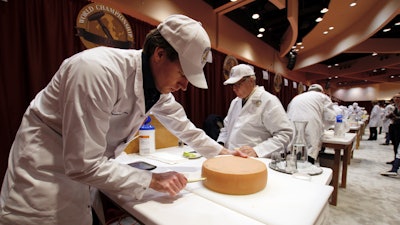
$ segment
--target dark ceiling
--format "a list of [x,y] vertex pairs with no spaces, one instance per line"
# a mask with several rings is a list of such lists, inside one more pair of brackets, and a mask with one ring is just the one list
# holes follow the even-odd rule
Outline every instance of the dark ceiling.
[[[239,0],[233,3],[229,0],[203,0],[207,3],[214,9],[223,8],[224,6],[241,3],[241,6],[225,13],[224,15],[239,25],[252,34],[256,36],[260,33],[259,28],[262,27],[266,29],[259,38],[278,51],[281,46],[280,42],[289,25],[286,8],[278,9],[272,2],[278,1],[264,0]],[[310,82],[324,83],[328,81],[337,87],[344,86],[357,86],[361,84],[369,84],[391,82],[400,82],[400,61],[398,65],[391,64],[389,68],[379,66],[378,68],[360,70],[356,76],[352,70],[351,76],[346,77],[346,72],[344,69],[342,74],[329,75],[329,73],[323,74],[316,73],[321,76],[314,76]],[[315,20],[319,17],[323,18],[324,14],[320,12],[324,8],[329,8],[331,0],[298,0],[299,13],[298,35],[297,42],[302,41],[305,36],[311,32],[318,23]],[[361,52],[352,53],[344,52],[317,63],[327,66],[341,66],[340,69],[350,67],[355,60],[362,60],[372,55],[373,51],[369,52]],[[383,27],[388,27],[392,28],[390,32],[384,32],[380,30],[368,38],[372,39],[377,38],[400,39],[400,26],[394,24],[400,23],[400,16],[398,15]],[[378,55],[382,59],[390,57],[385,52]],[[258,19],[253,19],[252,15],[257,12],[260,16]],[[309,73],[313,73],[312,69],[304,70]],[[400,50],[396,55],[400,55]],[[389,55],[393,55],[392,51]]]

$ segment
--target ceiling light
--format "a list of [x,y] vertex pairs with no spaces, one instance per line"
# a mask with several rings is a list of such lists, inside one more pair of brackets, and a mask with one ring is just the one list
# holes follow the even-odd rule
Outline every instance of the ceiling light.
[[258,14],[253,14],[252,17],[253,19],[257,19],[261,16]]
[[319,12],[324,13],[325,13],[329,11],[329,9],[328,8],[324,8]]
[[322,17],[318,17],[315,21],[318,22],[320,22],[324,19]]
[[259,32],[265,32],[265,28],[259,28]]
[[336,66],[336,67],[340,65],[337,63],[333,65]]
[[374,52],[373,51],[372,56],[375,56],[379,54],[375,52]]
[[295,49],[296,47],[297,46],[292,46],[292,49]]
[[229,0],[232,2],[236,2],[238,0]]
[[332,26],[327,29],[332,30],[335,28]]
[[383,30],[383,32],[387,32],[391,30],[391,28],[387,28]]
[[357,3],[356,2],[352,2],[351,4],[350,2],[350,7],[353,7],[357,5]]
[[333,77],[336,79],[338,79],[338,76]]
[[393,25],[397,26],[400,25],[400,22],[397,22]]
[[302,45],[302,42],[298,42],[297,45]]
[[328,34],[328,31],[324,31],[323,33],[324,35]]
[[381,71],[385,71],[387,69],[385,68],[381,68]]
[[304,46],[301,46],[300,49],[304,49]]
[[389,77],[393,79],[395,77],[393,75]]
[[262,35],[261,33],[256,36],[259,38],[263,37],[263,33]]
[[326,66],[329,68],[330,68],[333,66],[331,65]]

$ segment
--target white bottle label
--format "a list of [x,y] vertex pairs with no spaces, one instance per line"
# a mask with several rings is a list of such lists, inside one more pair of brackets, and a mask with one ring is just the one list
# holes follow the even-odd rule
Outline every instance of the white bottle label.
[[139,154],[141,155],[145,155],[150,154],[155,152],[155,130],[140,130],[139,133]]

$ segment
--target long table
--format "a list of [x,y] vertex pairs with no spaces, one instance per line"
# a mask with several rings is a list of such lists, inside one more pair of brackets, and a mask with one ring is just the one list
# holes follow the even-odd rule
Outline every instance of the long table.
[[[240,225],[274,224],[278,225],[295,224],[322,224],[327,215],[328,201],[333,189],[329,184],[332,178],[332,170],[328,168],[322,168],[322,174],[314,176],[308,181],[295,178],[291,175],[275,171],[268,168],[268,179],[266,188],[258,193],[247,195],[229,195],[213,192],[203,186],[202,182],[188,183],[185,189],[176,197],[171,197],[164,193],[160,193],[149,189],[140,201],[132,201],[130,197],[107,193],[107,195],[128,212],[145,224],[180,225],[202,224],[215,225],[225,224]],[[202,158],[189,160],[182,157],[183,151],[193,151],[188,146],[182,148],[175,147],[157,150],[155,154],[160,154],[160,157],[145,157],[135,154],[123,155],[117,158],[118,162],[127,164],[136,161],[145,161],[158,166],[153,172],[177,171],[183,173],[189,178],[196,178],[201,176],[201,165],[206,159]],[[256,158],[268,165],[270,159]]]
[[333,172],[332,183],[334,189],[332,194],[331,203],[333,205],[337,205],[338,194],[339,182],[340,167],[341,159],[341,152],[343,149],[342,177],[341,182],[341,187],[346,188],[347,176],[347,168],[350,161],[351,156],[353,148],[353,143],[356,137],[356,133],[345,133],[345,137],[335,137],[333,132],[325,132],[322,141],[322,146],[328,148],[333,148],[334,152]]

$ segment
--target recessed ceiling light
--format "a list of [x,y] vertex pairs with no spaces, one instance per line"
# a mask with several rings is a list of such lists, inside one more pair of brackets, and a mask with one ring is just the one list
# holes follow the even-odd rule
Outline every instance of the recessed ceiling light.
[[328,34],[328,31],[324,31],[323,33],[324,35]]
[[256,36],[259,38],[263,37],[263,33],[262,35],[261,33]]
[[232,2],[236,2],[238,0],[229,0]]
[[372,56],[375,56],[379,54],[375,52],[374,52],[373,51]]
[[335,28],[332,26],[327,29],[332,30]]
[[265,28],[259,28],[259,32],[265,32]]
[[329,68],[330,68],[333,66],[331,65],[326,66]]
[[333,77],[336,79],[338,79],[338,76]]
[[350,7],[353,7],[357,5],[357,3],[356,2],[352,2],[351,4],[350,2]]
[[383,30],[383,32],[387,32],[391,30],[391,28],[387,28]]
[[381,71],[385,71],[387,69],[385,68],[381,68]]
[[253,14],[252,17],[253,19],[257,19],[261,16],[258,14]]
[[301,46],[300,49],[304,49],[304,46]]
[[336,66],[336,67],[340,65],[337,63],[333,65]]
[[325,13],[329,11],[329,9],[328,8],[324,8],[319,12],[324,13]]
[[400,25],[400,22],[397,22],[393,25],[397,26]]
[[393,79],[395,77],[393,75],[389,77]]
[[302,42],[298,42],[297,45],[302,45]]
[[324,19],[322,17],[318,17],[315,21],[318,22],[320,22]]
[[292,49],[295,49],[296,47],[297,46],[292,46]]

